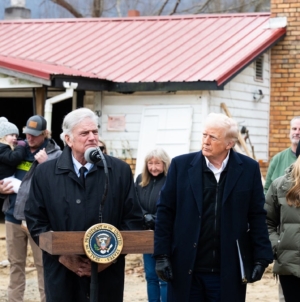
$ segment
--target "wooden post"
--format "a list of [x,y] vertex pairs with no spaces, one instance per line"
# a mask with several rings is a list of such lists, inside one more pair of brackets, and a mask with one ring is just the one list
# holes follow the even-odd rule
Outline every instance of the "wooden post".
[[42,88],[36,88],[36,105],[35,111],[36,109],[36,114],[39,115],[44,116],[44,109],[46,97],[46,88],[44,87],[40,87]]

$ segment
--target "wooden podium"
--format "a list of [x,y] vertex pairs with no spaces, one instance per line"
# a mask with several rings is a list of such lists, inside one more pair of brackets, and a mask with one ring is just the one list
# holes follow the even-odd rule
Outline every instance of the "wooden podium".
[[[84,255],[85,253],[83,239],[84,239],[85,231],[73,232],[55,232],[49,231],[39,235],[39,247],[45,251],[52,255]],[[150,230],[144,231],[120,231],[123,239],[123,246],[121,254],[152,254],[154,249],[154,232]],[[96,262],[92,262],[91,267],[91,277],[90,298],[92,302],[98,301],[97,292],[98,283],[97,281],[98,265]]]
[[[39,247],[43,250],[47,252],[52,255],[67,255],[76,254],[81,255],[85,254],[83,245],[84,231],[72,232],[51,232],[46,232],[39,235]],[[121,231],[123,239],[123,245],[122,254],[152,254],[154,247],[154,232],[150,230],[146,230],[144,231]]]

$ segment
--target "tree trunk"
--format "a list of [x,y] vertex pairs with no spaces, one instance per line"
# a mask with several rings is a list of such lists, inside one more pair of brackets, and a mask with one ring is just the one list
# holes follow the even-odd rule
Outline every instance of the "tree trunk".
[[84,16],[79,12],[70,4],[64,0],[50,0],[54,3],[64,8],[68,11],[74,16],[77,18],[81,18]]
[[92,17],[101,17],[103,12],[103,0],[93,0],[93,8]]

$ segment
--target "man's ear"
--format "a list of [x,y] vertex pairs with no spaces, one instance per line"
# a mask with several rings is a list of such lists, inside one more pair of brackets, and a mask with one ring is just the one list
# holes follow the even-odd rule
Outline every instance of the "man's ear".
[[65,136],[65,140],[66,144],[70,147],[72,146],[72,140],[69,135],[66,134]]
[[234,147],[235,143],[233,141],[229,141],[227,144],[226,149],[228,150]]

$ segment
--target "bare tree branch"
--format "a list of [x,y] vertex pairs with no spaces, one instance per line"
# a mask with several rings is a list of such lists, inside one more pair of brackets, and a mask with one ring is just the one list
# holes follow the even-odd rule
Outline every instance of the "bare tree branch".
[[233,6],[223,10],[221,10],[217,12],[214,13],[227,13],[233,11],[238,12],[236,11],[241,12],[246,12],[247,10],[246,11],[247,6],[249,6],[253,4],[253,5],[257,5],[255,4],[261,0],[253,0],[251,1],[250,1],[244,4],[242,4],[238,6]]
[[[127,8],[132,7],[143,7],[146,15],[150,13],[154,15],[170,14],[168,15],[190,13],[194,14],[207,13],[229,13],[227,12],[267,11],[269,0],[202,0],[187,2],[188,1],[176,0],[174,3],[168,0],[163,0],[155,1],[155,7],[159,7],[157,11],[150,10],[154,0],[84,0],[86,1],[78,0],[76,1],[87,3],[89,7],[87,14],[93,17],[100,17],[104,15],[117,15],[118,17],[122,17],[125,2]],[[84,17],[84,13],[79,11],[76,7],[75,0],[41,0],[42,5],[46,5],[45,3],[49,1],[63,8],[75,17],[80,18]],[[173,5],[173,10],[169,13],[165,13],[164,10],[171,5]],[[48,10],[47,12],[48,16],[50,13]]]
[[64,0],[50,0],[54,3],[64,8],[68,11],[74,16],[77,18],[81,18],[84,16],[79,12],[70,4]]
[[259,2],[255,5],[254,12],[259,12],[263,10],[263,5],[265,1],[263,0],[259,0],[261,1],[257,1]]
[[245,0],[239,0],[239,5],[240,3],[239,9],[238,7],[237,12],[242,13],[244,11],[244,7],[248,4],[245,4]]
[[[217,10],[216,9],[207,11],[210,13],[226,13],[230,11],[241,11],[245,10],[247,6],[251,7],[251,5],[255,5],[254,11],[256,12],[261,11],[260,4],[261,2],[262,6],[268,1],[266,0],[251,0],[246,3],[237,5],[233,5],[230,7],[221,8]],[[180,14],[192,13],[194,14],[203,13],[203,12],[206,7],[211,1],[207,1],[207,2],[202,5],[197,4],[193,5],[188,8],[181,10],[176,13]],[[268,6],[266,6],[265,10],[267,10]],[[212,0],[213,3],[215,1],[213,0]],[[223,2],[225,1],[221,1],[221,3]]]
[[93,4],[92,17],[101,17],[103,12],[103,0],[93,0]]
[[176,13],[176,11],[181,1],[182,0],[177,0],[172,12],[169,14],[172,15],[175,13]]
[[169,1],[170,0],[165,0],[165,1],[159,10],[157,14],[158,16],[161,15],[162,12]]
[[206,1],[195,13],[197,14],[203,11],[205,8],[212,0],[206,0]]

